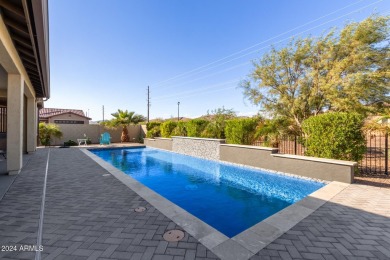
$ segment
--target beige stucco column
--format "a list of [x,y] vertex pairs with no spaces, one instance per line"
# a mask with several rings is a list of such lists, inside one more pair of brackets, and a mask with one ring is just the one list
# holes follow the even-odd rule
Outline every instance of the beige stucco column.
[[28,98],[27,101],[27,152],[30,153],[35,151],[37,143],[36,144],[37,138],[37,106],[35,100],[35,98]]
[[23,107],[24,85],[24,81],[22,76],[17,74],[8,74],[7,102],[7,170],[9,174],[18,174],[22,167],[22,161],[23,127]]

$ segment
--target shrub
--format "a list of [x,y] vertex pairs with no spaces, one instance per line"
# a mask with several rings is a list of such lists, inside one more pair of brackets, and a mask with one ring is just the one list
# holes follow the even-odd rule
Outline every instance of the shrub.
[[147,132],[146,136],[147,138],[151,138],[160,137],[161,135],[160,127],[156,127],[152,129]]
[[204,130],[201,134],[201,137],[206,138],[210,138],[225,139],[225,125],[226,121],[223,121],[223,124],[217,121],[212,121],[208,123]]
[[186,124],[187,136],[190,137],[201,137],[201,135],[204,130],[209,123],[209,121],[202,119],[195,119],[188,121]]
[[159,137],[161,136],[161,132],[160,128],[161,122],[150,122],[146,124],[147,132],[146,137],[149,138]]
[[302,125],[302,129],[304,134],[304,141],[306,148],[305,155],[326,158],[345,160],[359,161],[362,159],[366,149],[366,144],[362,128],[364,119],[361,115],[353,113],[348,113],[334,112],[311,117],[305,120]]
[[164,137],[168,138],[171,137],[172,133],[174,129],[177,125],[177,123],[173,121],[167,121],[163,123],[162,123],[160,127],[161,132],[161,136]]
[[67,140],[69,141],[64,142],[64,146],[78,146],[78,145],[75,141],[71,140]]
[[161,123],[162,122],[150,122],[146,124],[146,127],[148,131],[151,130],[156,127],[160,127]]
[[255,138],[256,127],[257,127],[259,120],[258,118],[250,118],[246,119],[234,119],[226,121],[225,133],[226,137],[226,141],[227,143],[236,144],[244,144],[248,145],[252,144]]
[[177,125],[172,132],[172,136],[187,136],[186,124],[187,126],[186,122],[178,122]]

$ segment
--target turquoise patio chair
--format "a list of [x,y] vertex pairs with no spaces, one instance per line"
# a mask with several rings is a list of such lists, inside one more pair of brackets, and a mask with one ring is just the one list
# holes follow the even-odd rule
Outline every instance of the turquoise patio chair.
[[100,145],[106,144],[106,145],[110,144],[110,141],[111,137],[109,133],[107,132],[106,132],[102,134],[100,140]]

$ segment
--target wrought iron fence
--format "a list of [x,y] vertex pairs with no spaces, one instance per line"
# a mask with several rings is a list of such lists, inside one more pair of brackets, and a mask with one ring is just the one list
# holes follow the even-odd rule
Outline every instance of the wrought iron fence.
[[380,175],[384,174],[388,175],[389,171],[389,142],[388,133],[385,133],[377,131],[366,132],[367,150],[363,158],[359,163],[359,169],[361,174],[370,175]]
[[[369,175],[378,175],[389,174],[389,134],[377,131],[366,132],[366,141],[367,149],[362,160],[358,162],[358,166],[360,174]],[[299,136],[284,136],[280,138],[278,143],[279,153],[299,155],[304,155],[305,151],[305,148],[301,141]],[[263,140],[258,140],[253,143],[253,145],[258,146],[267,146],[267,142]]]

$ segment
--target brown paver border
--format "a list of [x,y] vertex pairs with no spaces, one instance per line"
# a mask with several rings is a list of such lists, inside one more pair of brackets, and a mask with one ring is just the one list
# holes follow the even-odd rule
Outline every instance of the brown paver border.
[[247,260],[290,229],[350,185],[345,183],[336,182],[332,182],[298,202],[284,209],[242,232],[232,238],[230,238],[209,225],[147,187],[86,149],[79,149],[83,152],[98,164],[148,202],[154,207],[177,224],[215,254],[222,259]]

